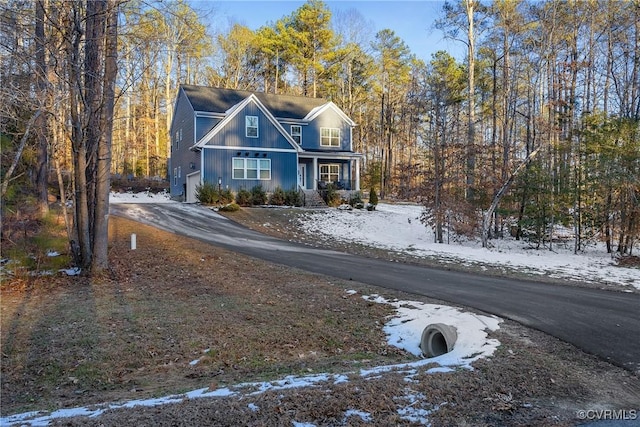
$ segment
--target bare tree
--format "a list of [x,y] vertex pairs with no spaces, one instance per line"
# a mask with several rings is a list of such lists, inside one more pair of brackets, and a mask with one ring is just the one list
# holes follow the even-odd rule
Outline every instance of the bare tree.
[[[40,214],[43,215],[48,212],[48,171],[49,167],[48,154],[48,141],[47,116],[41,113],[36,120],[37,135],[38,141],[37,146],[36,181],[37,197]],[[36,0],[35,11],[35,68],[36,88],[39,99],[45,99],[48,97],[47,82],[47,63],[45,51],[45,0]]]
[[69,92],[74,188],[74,236],[71,244],[77,265],[91,270],[94,275],[107,269],[108,194],[110,185],[111,139],[116,74],[117,42],[117,0],[87,0],[85,5],[79,1],[62,3],[65,10],[60,28],[65,32],[67,73],[66,82]]

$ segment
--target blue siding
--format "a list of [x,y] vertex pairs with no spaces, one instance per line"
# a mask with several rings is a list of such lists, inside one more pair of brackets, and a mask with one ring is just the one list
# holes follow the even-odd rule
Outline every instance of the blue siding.
[[222,120],[218,118],[206,117],[196,117],[196,126],[195,141],[196,143],[217,124]]
[[[351,126],[346,122],[333,110],[329,108],[323,112],[320,116],[315,118],[308,126],[302,126],[303,137],[302,140],[302,148],[312,150],[341,151],[351,151]],[[320,145],[320,130],[325,127],[328,128],[340,128],[340,147],[326,147]]]
[[[282,149],[294,149],[294,147],[288,142],[286,138],[262,112],[254,103],[249,103],[243,110],[237,113],[229,123],[207,142],[207,145],[219,146],[238,147],[273,148]],[[258,138],[246,137],[245,121],[246,116],[258,116]]]
[[[285,190],[297,188],[297,156],[295,152],[266,152],[258,150],[252,151],[241,151],[239,156],[237,150],[221,149],[212,149],[204,148],[202,151],[204,158],[204,168],[203,181],[217,184],[219,176],[222,180],[222,188],[228,188],[234,192],[243,188],[249,190],[257,185],[261,185],[265,191],[269,192],[274,191],[277,186]],[[271,180],[244,179],[232,179],[232,161],[234,157],[269,159],[271,160]],[[258,158],[254,155],[258,153]]]
[[[178,93],[170,132],[171,146],[170,171],[171,193],[174,198],[184,195],[187,175],[199,171],[202,165],[201,180],[217,185],[219,176],[222,180],[222,187],[236,192],[243,188],[249,190],[259,184],[269,193],[279,187],[286,190],[298,187],[298,155],[295,144],[291,143],[269,119],[270,115],[263,113],[252,99],[240,110],[233,111],[232,116],[223,128],[217,130],[201,150],[189,150],[214,129],[222,120],[217,114],[224,115],[223,111],[213,114],[197,117],[182,87]],[[351,124],[331,107],[327,107],[310,122],[302,123],[302,117],[283,119],[281,124],[286,134],[290,134],[291,124],[299,120],[302,132],[302,149],[310,151],[309,158],[301,158],[300,162],[307,163],[306,174],[307,187],[311,188],[314,171],[311,158],[316,156],[312,152],[326,152],[317,159],[317,166],[328,163],[341,165],[340,179],[347,182],[353,181],[352,170],[353,161],[342,159],[328,159],[328,153],[351,153]],[[271,180],[248,179],[233,179],[233,157],[271,159]],[[320,128],[340,128],[340,146],[320,146]],[[245,120],[246,116],[258,116],[258,138],[246,137]],[[173,172],[175,168],[180,168],[180,177],[174,180]],[[176,131],[181,132],[182,138],[176,142]],[[320,171],[315,171],[318,177]]]
[[[190,150],[195,142],[194,118],[194,112],[189,101],[184,93],[181,89],[178,94],[174,115],[170,131],[169,139],[171,143],[171,155],[169,163],[170,194],[174,197],[183,196],[186,183],[186,175],[191,173],[199,169],[199,158],[198,154]],[[174,180],[174,170],[180,168],[180,177]],[[176,132],[183,137],[176,140]]]

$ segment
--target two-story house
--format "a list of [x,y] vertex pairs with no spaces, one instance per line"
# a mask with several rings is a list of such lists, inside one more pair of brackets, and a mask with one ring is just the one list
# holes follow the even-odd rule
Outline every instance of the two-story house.
[[259,184],[268,193],[279,187],[283,189],[315,190],[327,183],[334,183],[340,189],[359,190],[359,176],[361,155],[353,151],[352,133],[355,123],[334,103],[321,99],[188,85],[182,85],[178,92],[170,131],[171,143],[170,174],[171,196],[194,203],[196,187],[206,182],[236,192],[243,188],[249,190]]

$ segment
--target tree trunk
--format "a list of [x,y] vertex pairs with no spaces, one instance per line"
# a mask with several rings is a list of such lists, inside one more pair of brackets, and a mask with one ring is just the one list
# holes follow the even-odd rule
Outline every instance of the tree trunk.
[[[86,188],[88,220],[90,237],[89,246],[93,249],[93,240],[95,236],[95,226],[97,199],[99,145],[104,132],[102,116],[104,107],[103,100],[103,83],[102,79],[103,71],[106,12],[106,0],[87,0],[86,7],[86,24],[84,72],[84,121],[86,125],[84,142],[86,146]],[[94,262],[90,259],[85,259],[83,267],[88,268]],[[89,258],[94,258],[92,254]]]
[[541,146],[530,153],[518,167],[513,172],[496,193],[489,208],[485,213],[483,217],[482,230],[482,246],[487,247],[488,236],[491,223],[491,219],[502,198],[517,176],[531,161],[540,150]]
[[101,118],[102,124],[101,128],[102,132],[99,139],[96,181],[96,192],[95,225],[93,247],[93,256],[91,268],[92,274],[100,273],[108,268],[108,229],[111,151],[115,94],[115,83],[117,75],[117,29],[118,9],[115,0],[109,0],[104,18],[107,22],[105,40],[105,63],[103,85],[104,102]]
[[28,122],[26,126],[25,132],[22,137],[13,161],[12,163],[6,172],[2,184],[1,192],[1,196],[4,197],[8,188],[9,183],[21,157],[30,134],[31,129],[34,125],[34,124],[42,114],[42,110],[38,109]]
[[469,201],[474,200],[475,174],[476,161],[475,154],[475,55],[475,41],[474,18],[474,12],[475,0],[466,0],[466,8],[468,24],[468,105],[468,127],[466,157],[466,199]]
[[[48,211],[48,168],[49,164],[48,157],[48,135],[47,116],[40,114],[36,120],[37,136],[38,140],[37,147],[36,180],[36,187],[38,195],[38,204],[40,213],[43,217]],[[44,0],[36,0],[35,21],[36,70],[35,74],[38,96],[42,102],[48,98],[47,81],[47,67],[45,49],[45,7]]]
[[[167,61],[165,65],[165,101],[167,114],[166,119],[166,128],[169,129],[171,128],[172,117],[173,113],[172,96],[171,75],[173,66],[173,52],[169,51],[167,54]],[[171,145],[169,142],[167,145],[166,158],[171,157]],[[135,171],[135,165],[134,168]]]

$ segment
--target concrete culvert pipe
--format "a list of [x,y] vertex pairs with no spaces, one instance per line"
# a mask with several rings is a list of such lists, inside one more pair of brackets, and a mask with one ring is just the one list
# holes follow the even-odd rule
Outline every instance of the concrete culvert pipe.
[[434,324],[430,324],[423,330],[420,347],[424,356],[428,358],[436,357],[449,352],[453,349],[457,338],[457,331],[455,327],[439,323]]

